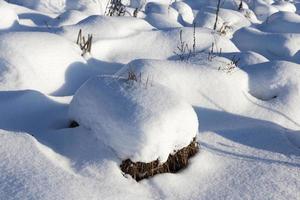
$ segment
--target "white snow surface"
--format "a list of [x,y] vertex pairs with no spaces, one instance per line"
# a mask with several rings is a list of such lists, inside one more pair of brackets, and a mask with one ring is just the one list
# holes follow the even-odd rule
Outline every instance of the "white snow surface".
[[[300,0],[245,0],[239,11],[240,0],[222,0],[216,31],[213,28],[218,0],[148,0],[122,0],[127,7],[125,16],[115,17],[104,16],[108,0],[0,0],[0,200],[81,200],[120,199],[213,200],[226,199],[230,200],[249,199],[300,200],[300,50]],[[122,173],[119,166],[123,159],[148,162],[158,159],[165,161],[168,155],[188,144],[195,135],[200,145],[200,151],[189,162],[188,167],[175,174],[165,173],[137,182],[129,176]],[[76,41],[80,28],[85,38],[89,34],[94,35],[90,53],[83,53]],[[137,81],[127,80],[128,72],[135,73]],[[79,122],[79,127],[69,128],[71,120]],[[137,7],[139,11],[136,18],[131,15]]]
[[1,90],[9,90],[32,89],[44,92],[46,94],[55,92],[57,90],[64,84],[67,70],[71,67],[77,65],[83,65],[86,61],[80,56],[81,52],[75,45],[70,43],[65,39],[54,34],[49,33],[27,32],[12,32],[8,33],[0,34],[0,47],[2,50],[0,54],[1,69],[0,74],[1,78],[0,85]]
[[0,30],[7,29],[11,27],[16,23],[18,22],[18,17],[15,11],[11,8],[9,4],[4,1],[1,1],[0,4]]
[[144,20],[131,17],[124,17],[120,18],[116,17],[112,17],[93,15],[86,18],[74,25],[67,26],[63,27],[61,34],[65,37],[68,37],[70,40],[75,41],[80,28],[86,36],[88,34],[93,34],[95,40],[103,39],[122,38],[137,34],[141,31],[145,31],[155,29],[151,25]]

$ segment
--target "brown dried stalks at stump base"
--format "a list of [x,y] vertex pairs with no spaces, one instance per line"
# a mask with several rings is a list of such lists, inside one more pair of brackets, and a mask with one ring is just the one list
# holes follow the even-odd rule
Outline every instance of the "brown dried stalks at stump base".
[[195,155],[199,150],[199,146],[196,140],[196,138],[193,138],[192,142],[187,146],[179,150],[173,155],[169,154],[167,161],[163,163],[159,163],[158,159],[149,163],[139,162],[133,162],[129,159],[123,160],[120,166],[120,167],[123,172],[130,175],[137,181],[154,176],[154,175],[164,173],[175,173],[184,168],[187,167],[189,158]]

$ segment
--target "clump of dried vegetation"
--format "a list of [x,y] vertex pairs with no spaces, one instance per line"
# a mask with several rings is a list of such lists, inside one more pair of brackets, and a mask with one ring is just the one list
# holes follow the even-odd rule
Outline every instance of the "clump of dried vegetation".
[[132,84],[136,82],[142,85],[143,85],[147,90],[148,86],[152,86],[153,80],[150,80],[149,74],[146,78],[142,77],[142,75],[141,71],[138,75],[134,70],[130,69],[129,68],[126,80],[128,83],[132,85]]
[[157,160],[148,163],[142,162],[133,162],[129,159],[123,160],[120,166],[120,167],[122,171],[123,172],[132,176],[134,180],[139,181],[146,178],[152,177],[157,174],[166,173],[175,173],[187,167],[188,165],[189,158],[190,158],[196,154],[199,150],[199,145],[196,140],[196,138],[193,138],[192,142],[187,146],[177,151],[173,154],[169,154],[169,156],[166,162],[162,163],[161,163]]
[[234,55],[230,60],[230,62],[226,63],[226,65],[222,67],[219,67],[218,70],[220,70],[224,71],[228,73],[230,73],[238,67],[238,63],[240,60],[240,58],[236,58],[236,55]]
[[87,40],[84,36],[83,37],[82,30],[80,29],[78,34],[76,44],[79,45],[80,49],[82,50],[82,54],[81,54],[82,56],[86,54],[87,52],[90,53],[91,53],[92,44],[92,40],[93,38],[92,34],[88,34]]
[[216,47],[216,54],[214,50],[215,46],[215,43],[213,42],[211,46],[211,48],[208,54],[208,59],[209,61],[213,61],[214,58],[218,56],[216,55],[221,56],[222,52],[222,48],[219,49],[219,51]]
[[[228,73],[230,73],[238,67],[238,64],[240,60],[240,58],[236,58],[238,57],[235,55],[230,58],[230,62],[221,62],[225,65],[220,66],[218,69],[220,71],[224,71]],[[221,56],[222,52],[222,48],[219,49],[219,51],[217,47],[215,53],[215,43],[212,43],[210,51],[208,53],[208,58],[207,56],[208,61],[213,61],[217,56]]]
[[193,27],[193,43],[191,48],[189,45],[189,43],[183,40],[183,32],[184,31],[180,30],[179,37],[179,43],[177,47],[177,51],[172,52],[177,55],[181,61],[187,61],[192,57],[196,55],[196,25],[194,22]]
[[218,31],[219,34],[222,35],[227,35],[227,34],[231,29],[232,31],[232,28],[229,24],[228,22],[224,22]]
[[122,2],[122,0],[110,0],[107,5],[104,16],[124,16],[126,12],[126,7]]

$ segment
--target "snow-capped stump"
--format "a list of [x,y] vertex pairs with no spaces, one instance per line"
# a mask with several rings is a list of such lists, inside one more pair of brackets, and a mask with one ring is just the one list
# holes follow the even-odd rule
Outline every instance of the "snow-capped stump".
[[18,22],[18,17],[15,11],[11,8],[9,4],[4,1],[1,1],[0,4],[0,30],[7,29],[11,27],[16,23]]
[[[80,125],[90,129],[97,137],[114,150],[120,159],[124,161],[123,166],[129,158],[131,163],[149,163],[158,162],[158,166],[170,160],[172,156],[176,156],[177,151],[182,158],[182,152],[189,152],[182,160],[186,159],[194,154],[186,149],[190,149],[189,145],[196,144],[194,139],[198,131],[198,121],[197,116],[192,106],[171,90],[157,83],[152,82],[150,77],[136,77],[134,73],[130,73],[128,78],[98,77],[93,78],[86,82],[76,93],[71,102],[69,113],[71,119],[77,121]],[[130,169],[124,172],[130,173]],[[197,152],[194,148],[193,152]]]

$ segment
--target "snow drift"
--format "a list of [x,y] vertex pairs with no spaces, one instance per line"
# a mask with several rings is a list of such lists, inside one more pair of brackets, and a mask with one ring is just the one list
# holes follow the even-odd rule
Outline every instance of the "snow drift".
[[67,70],[72,65],[85,65],[85,60],[80,55],[80,48],[61,37],[54,34],[34,32],[15,32],[13,33],[0,34],[0,47],[2,51],[0,53],[0,90],[11,90],[34,89],[48,93],[56,92],[64,83]]

